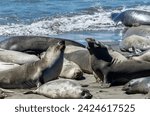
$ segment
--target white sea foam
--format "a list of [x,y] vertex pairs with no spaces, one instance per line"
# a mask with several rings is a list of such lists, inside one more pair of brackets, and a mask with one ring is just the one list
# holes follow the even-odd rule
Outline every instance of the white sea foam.
[[4,25],[0,25],[0,35],[48,35],[59,34],[64,32],[77,31],[82,31],[89,30],[87,31],[104,30],[114,30],[117,28],[118,30],[118,27],[115,27],[115,23],[110,19],[111,12],[107,12],[103,11],[104,12],[97,12],[93,14],[82,14],[70,16],[63,16],[55,18],[49,19],[44,19],[34,22],[30,24],[14,24]]

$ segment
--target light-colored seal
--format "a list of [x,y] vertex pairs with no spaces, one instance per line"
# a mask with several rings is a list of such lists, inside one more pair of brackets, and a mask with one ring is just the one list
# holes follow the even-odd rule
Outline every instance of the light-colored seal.
[[20,65],[12,63],[4,62],[0,62],[0,71],[2,71],[14,68],[20,66]]
[[0,48],[11,50],[19,51],[23,52],[27,52],[37,54],[39,54],[47,50],[49,46],[53,46],[54,45],[61,40],[64,40],[66,45],[72,45],[76,46],[85,47],[85,46],[75,41],[66,39],[57,38],[51,37],[35,36],[16,36],[12,37],[8,37],[10,38],[4,40],[0,42]]
[[60,41],[58,44],[48,48],[44,57],[40,60],[32,63],[28,63],[15,68],[0,72],[0,87],[5,88],[30,88],[36,86],[35,83],[39,86],[42,82],[42,84],[51,80],[58,78],[58,77],[60,74],[62,67],[63,63],[65,46],[65,42],[64,41]]
[[83,72],[79,66],[75,63],[66,59],[64,59],[63,67],[61,72],[59,76],[63,78],[72,79],[79,79],[83,77]]
[[0,61],[14,63],[18,64],[22,64],[34,62],[39,60],[39,58],[35,55],[31,55],[29,54],[16,51],[1,49],[0,50]]
[[142,78],[134,79],[130,81],[126,84],[124,86],[122,89],[124,92],[125,90],[127,94],[133,94],[140,93],[147,94],[149,92],[150,86],[150,77],[146,77]]
[[127,36],[129,37],[125,38],[121,41],[119,46],[120,46],[121,51],[133,52],[137,53],[136,52],[144,51],[150,49],[150,39],[148,39],[144,37],[137,35],[130,35],[132,36]]
[[109,52],[108,48],[100,42],[97,42],[93,39],[86,39],[86,40],[88,44],[88,49],[91,55],[91,65],[92,69],[97,77],[98,78],[102,81],[102,87],[108,87],[111,85],[121,85],[126,83],[133,79],[143,77],[150,76],[150,63],[148,62],[132,60],[128,60],[121,62],[116,62],[115,60]]
[[149,21],[150,17],[150,12],[139,10],[126,10],[126,11],[119,13],[112,13],[112,15],[111,15],[113,20],[116,22],[122,21],[121,22],[126,26],[133,26],[146,25],[150,25],[150,19]]
[[67,99],[65,98],[72,99],[83,99],[90,98],[88,99],[92,98],[92,96],[89,91],[82,88],[81,85],[80,85],[76,82],[72,80],[66,79],[60,79],[52,81],[46,83],[42,85],[38,88],[35,90],[30,91],[25,93],[26,94],[38,94],[43,95],[49,98],[58,99]]

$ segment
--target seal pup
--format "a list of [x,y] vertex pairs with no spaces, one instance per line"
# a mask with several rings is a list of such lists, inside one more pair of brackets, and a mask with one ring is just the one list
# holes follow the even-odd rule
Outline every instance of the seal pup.
[[85,46],[75,41],[66,39],[57,38],[51,37],[35,36],[15,36],[13,37],[9,37],[9,38],[4,40],[0,42],[0,48],[6,49],[9,50],[13,50],[17,51],[26,52],[37,54],[39,54],[47,50],[49,46],[52,46],[61,40],[64,40],[67,46],[68,45],[72,45],[81,47],[85,47]]
[[122,51],[129,52],[137,54],[140,52],[150,49],[150,39],[148,39],[144,37],[136,35],[130,35],[132,36],[128,36],[128,37],[123,39],[120,43],[119,46],[121,50]]
[[134,79],[130,81],[126,84],[125,84],[122,89],[124,92],[125,90],[127,94],[133,94],[140,93],[147,94],[149,92],[150,86],[150,77],[146,77],[142,78]]
[[65,45],[65,41],[61,41],[56,44],[56,45],[52,47],[50,46],[47,50],[45,56],[40,60],[32,63],[28,63],[17,67],[15,68],[4,71],[0,71],[0,87],[5,88],[30,88],[36,86],[36,85],[39,86],[44,83],[57,78],[60,74],[62,68],[64,55]]
[[92,69],[94,72],[97,78],[99,78],[101,81],[101,86],[104,87],[110,87],[110,85],[121,85],[126,83],[132,79],[143,77],[150,76],[150,63],[148,62],[132,60],[128,60],[121,62],[116,62],[114,58],[110,55],[108,48],[103,44],[101,42],[97,42],[93,39],[88,38],[86,40],[88,44],[88,49],[90,53],[91,57],[91,65]]
[[0,62],[0,71],[2,71],[14,68],[20,66],[20,65],[12,63],[4,62]]
[[112,13],[111,16],[114,21],[118,23],[119,22],[121,21],[125,26],[133,26],[146,25],[150,25],[150,19],[149,21],[150,17],[150,12],[139,10],[126,10],[126,11],[119,13]]
[[43,95],[49,98],[56,99],[88,99],[92,98],[92,96],[88,90],[82,88],[80,84],[79,84],[75,81],[67,79],[56,79],[58,80],[54,80],[46,83],[42,85],[35,90],[30,91],[23,93],[26,94],[38,94]]
[[61,72],[59,76],[62,78],[73,79],[81,79],[79,78],[83,77],[83,72],[79,66],[75,63],[64,58],[64,61],[63,66]]
[[29,54],[16,51],[1,49],[0,47],[0,61],[14,63],[22,65],[22,64],[34,62],[39,60],[39,58],[35,55],[31,55]]

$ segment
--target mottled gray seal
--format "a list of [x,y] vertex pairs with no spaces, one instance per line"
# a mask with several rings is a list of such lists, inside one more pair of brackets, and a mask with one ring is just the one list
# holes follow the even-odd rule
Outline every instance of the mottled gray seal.
[[20,65],[13,63],[4,62],[0,62],[0,71],[2,71],[14,68],[20,66]]
[[108,87],[111,85],[118,85],[124,84],[131,80],[132,79],[143,77],[150,76],[150,63],[148,62],[132,60],[128,60],[121,62],[116,62],[115,60],[110,54],[107,47],[100,42],[96,42],[94,39],[86,39],[86,40],[88,43],[88,49],[91,55],[91,65],[92,69],[97,77],[98,79],[99,77],[102,82],[102,87]]
[[52,46],[58,42],[58,41],[63,40],[65,41],[66,45],[72,45],[76,46],[85,47],[85,46],[79,43],[72,40],[63,39],[50,37],[36,36],[16,36],[12,37],[8,37],[10,38],[4,40],[0,42],[0,48],[11,50],[19,51],[24,52],[32,52],[36,54],[42,53],[43,52],[47,50],[49,46]]
[[144,37],[136,35],[132,35],[128,37],[123,39],[120,43],[119,46],[122,52],[123,51],[132,52],[137,53],[150,49],[150,39],[148,39]]
[[34,86],[36,86],[35,83],[38,85],[42,84],[51,80],[58,78],[59,75],[61,71],[63,63],[64,53],[65,45],[65,41],[59,41],[58,44],[48,48],[44,57],[40,60],[32,63],[28,63],[9,70],[3,71],[0,72],[0,87],[5,88],[30,88]]
[[39,60],[39,58],[35,55],[31,55],[29,54],[16,51],[1,49],[0,47],[0,61],[7,62],[15,63],[18,64],[22,64],[34,62]]
[[122,89],[124,92],[125,90],[127,94],[133,94],[140,93],[147,94],[149,92],[150,86],[150,77],[146,77],[142,78],[134,79],[130,81],[126,84],[124,86]]
[[150,19],[149,21],[150,17],[150,12],[139,10],[126,10],[126,11],[119,13],[112,13],[111,16],[114,21],[117,22],[121,21],[125,26],[133,26],[146,25],[150,25]]
[[42,85],[38,88],[35,90],[29,91],[24,94],[38,94],[43,95],[50,98],[57,99],[67,99],[65,98],[72,99],[87,99],[85,98],[89,99],[93,97],[92,96],[88,90],[82,88],[81,85],[80,85],[76,82],[72,80],[66,79],[60,79],[52,81],[46,83]]

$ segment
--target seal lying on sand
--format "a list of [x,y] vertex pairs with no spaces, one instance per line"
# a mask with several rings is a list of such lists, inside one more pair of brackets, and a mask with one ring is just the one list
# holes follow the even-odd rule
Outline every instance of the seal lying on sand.
[[83,72],[79,66],[75,63],[66,59],[64,59],[64,61],[63,65],[62,70],[59,76],[63,78],[74,79],[81,79],[79,78],[83,77]]
[[146,25],[150,25],[150,19],[149,21],[150,17],[150,12],[138,10],[127,10],[121,13],[112,13],[112,14],[111,16],[114,21],[117,22],[121,21],[125,26],[133,26]]
[[107,47],[100,42],[96,42],[94,39],[86,39],[86,40],[88,43],[88,49],[91,55],[91,66],[93,70],[96,75],[102,82],[102,87],[108,87],[111,85],[118,85],[124,84],[131,80],[132,79],[143,77],[150,76],[150,64],[149,62],[139,61],[141,62],[134,60],[127,60],[123,62],[116,62],[115,60],[110,54]]
[[57,99],[67,99],[65,98],[72,99],[88,99],[92,98],[92,96],[89,91],[82,88],[79,84],[72,80],[66,79],[59,79],[57,80],[51,81],[46,83],[42,85],[38,88],[35,90],[26,92],[25,94],[38,94],[43,95],[50,98]]
[[52,46],[61,40],[64,40],[67,46],[68,45],[72,45],[81,47],[85,47],[85,46],[79,43],[72,40],[63,39],[57,38],[48,37],[38,36],[14,36],[16,37],[11,37],[0,42],[0,48],[11,50],[19,51],[24,52],[33,52],[35,54],[39,54],[47,50],[49,46]]
[[14,68],[20,66],[20,65],[12,63],[4,62],[0,62],[0,71],[2,71]]
[[16,51],[8,50],[0,49],[0,61],[7,62],[9,62],[18,64],[22,64],[34,62],[39,60],[39,59],[36,55],[32,55],[20,52]]
[[34,86],[36,86],[35,83],[38,85],[42,84],[51,80],[58,78],[58,77],[60,73],[62,68],[64,55],[65,45],[65,41],[60,41],[57,45],[48,48],[44,57],[40,60],[32,63],[28,63],[15,68],[4,71],[0,71],[0,87],[5,88],[30,88]]
[[144,77],[146,78],[142,78],[134,79],[130,81],[126,84],[124,86],[122,90],[125,91],[126,91],[127,94],[131,94],[140,93],[147,94],[149,92],[150,86],[150,77]]
[[121,41],[119,46],[120,46],[121,51],[133,52],[137,54],[140,52],[150,49],[150,39],[148,39],[144,37],[136,35],[132,35],[130,36],[126,38],[125,38]]

